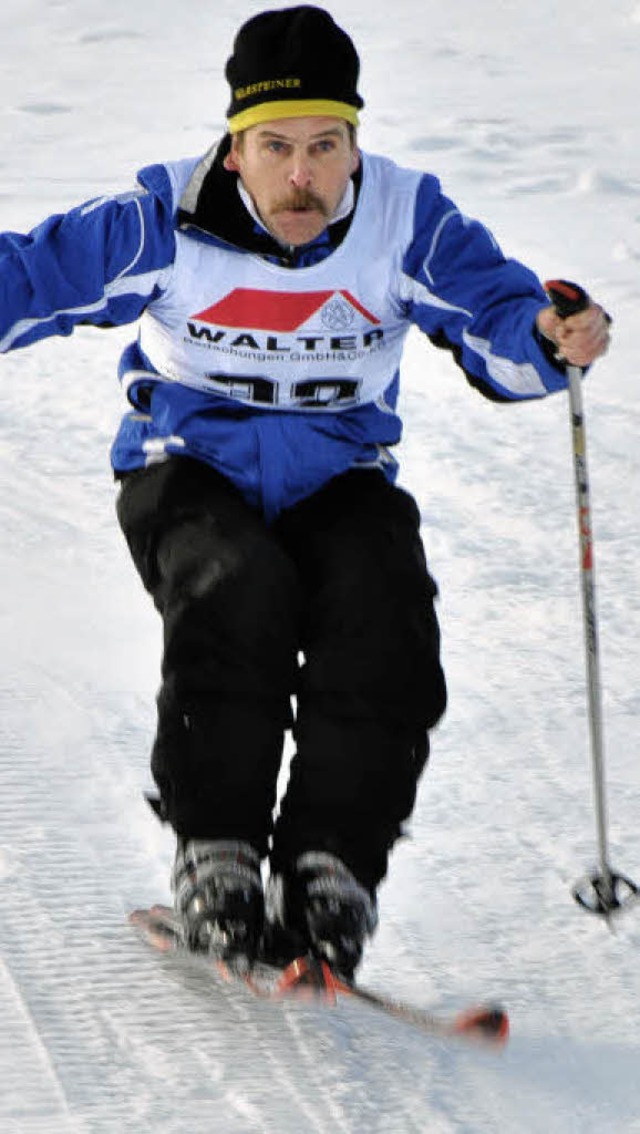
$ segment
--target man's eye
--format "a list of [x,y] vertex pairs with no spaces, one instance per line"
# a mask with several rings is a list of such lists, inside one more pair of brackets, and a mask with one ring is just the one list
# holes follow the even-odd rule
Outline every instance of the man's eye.
[[319,152],[324,153],[331,152],[335,148],[335,144],[331,139],[327,139],[318,142],[316,147]]
[[268,150],[273,153],[277,153],[277,154],[285,152],[286,147],[284,143],[276,140],[271,140],[268,144]]

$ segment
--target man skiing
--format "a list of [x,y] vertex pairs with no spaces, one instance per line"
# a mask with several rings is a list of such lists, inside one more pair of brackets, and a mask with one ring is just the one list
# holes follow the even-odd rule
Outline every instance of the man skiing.
[[[351,978],[376,923],[376,890],[387,870],[389,853],[410,813],[428,753],[428,734],[444,712],[447,692],[440,662],[435,583],[427,571],[415,501],[396,485],[398,371],[405,334],[415,324],[438,346],[449,349],[471,383],[488,397],[505,400],[536,398],[566,387],[565,363],[586,367],[605,351],[608,339],[606,314],[594,302],[581,314],[560,321],[533,272],[505,257],[483,225],[462,216],[434,179],[357,148],[359,56],[347,34],[320,7],[306,6],[263,12],[239,29],[226,70],[231,90],[227,134],[205,156],[147,167],[133,192],[93,201],[42,223],[32,234],[0,236],[0,347],[5,352],[82,324],[119,325],[140,320],[138,337],[122,356],[119,375],[131,405],[114,442],[111,461],[119,484],[118,514],[133,560],[163,619],[164,647],[152,770],[161,795],[156,808],[177,834],[172,887],[186,945],[229,961],[252,961],[261,949],[281,959],[309,950]],[[285,732],[292,727],[296,750],[279,813],[274,817]],[[262,874],[268,866],[266,914]]]

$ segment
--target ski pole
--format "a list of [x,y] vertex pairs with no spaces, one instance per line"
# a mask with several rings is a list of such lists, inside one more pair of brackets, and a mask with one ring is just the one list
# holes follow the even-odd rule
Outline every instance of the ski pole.
[[[588,911],[607,917],[638,897],[638,887],[626,876],[613,871],[609,865],[607,807],[605,780],[601,689],[595,587],[594,553],[588,473],[585,423],[581,388],[582,372],[579,366],[568,365],[567,370],[577,514],[588,699],[589,722],[598,847],[599,870],[579,882],[572,891],[576,901]],[[563,280],[554,280],[546,283],[545,288],[558,315],[563,319],[586,309],[590,299],[582,288]]]

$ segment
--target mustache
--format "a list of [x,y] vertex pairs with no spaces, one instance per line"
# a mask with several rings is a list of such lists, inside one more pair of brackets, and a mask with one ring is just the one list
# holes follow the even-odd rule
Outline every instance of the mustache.
[[324,216],[328,216],[328,210],[324,201],[313,190],[307,189],[293,189],[288,196],[277,201],[274,206],[274,212],[289,211],[301,211],[309,209],[313,209],[319,212]]

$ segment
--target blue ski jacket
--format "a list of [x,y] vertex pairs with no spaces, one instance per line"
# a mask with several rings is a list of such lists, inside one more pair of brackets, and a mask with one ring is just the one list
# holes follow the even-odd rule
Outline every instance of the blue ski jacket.
[[282,249],[251,215],[236,178],[221,166],[228,139],[201,157],[144,168],[132,192],[95,199],[45,221],[27,235],[8,232],[0,236],[0,351],[16,350],[51,335],[69,335],[77,325],[113,326],[138,322],[138,334],[120,360],[119,375],[130,404],[111,449],[116,475],[182,454],[204,461],[232,479],[248,500],[270,519],[350,467],[379,467],[393,480],[398,466],[390,450],[400,439],[402,426],[396,410],[400,361],[405,334],[415,324],[438,346],[450,349],[469,381],[487,396],[503,400],[536,398],[566,387],[565,369],[554,361],[535,328],[536,313],[549,302],[537,277],[519,262],[505,258],[485,226],[462,215],[433,176],[400,167],[387,159],[365,153],[355,182],[354,207],[307,247]]

